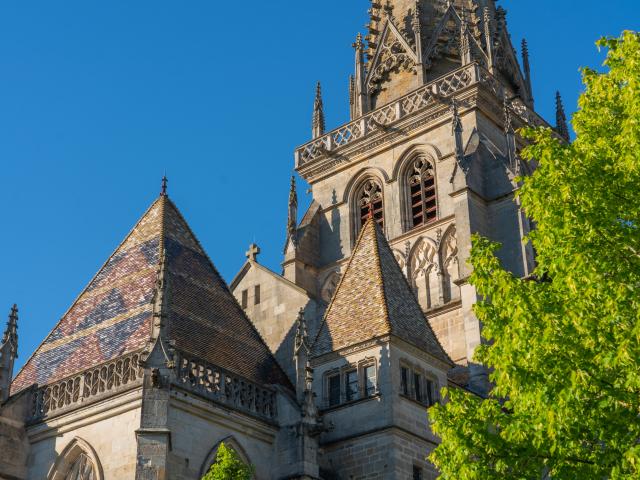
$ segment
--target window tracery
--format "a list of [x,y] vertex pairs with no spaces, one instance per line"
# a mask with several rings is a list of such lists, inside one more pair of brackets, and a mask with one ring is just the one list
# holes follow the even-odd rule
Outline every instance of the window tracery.
[[369,180],[364,183],[359,192],[357,198],[357,207],[358,205],[360,227],[365,224],[371,214],[381,228],[384,228],[383,194],[381,185],[375,180]]
[[411,266],[410,270],[411,274],[410,280],[414,289],[419,302],[423,309],[430,309],[441,303],[440,299],[441,293],[438,252],[436,246],[431,242],[422,237],[418,241],[412,253],[410,261]]
[[65,480],[96,480],[93,464],[86,454],[81,453],[75,461],[65,478]]
[[452,226],[445,234],[444,238],[442,239],[441,252],[443,264],[443,269],[445,277],[444,281],[445,293],[445,301],[452,301],[460,298],[460,287],[455,283],[459,280],[458,257],[457,234],[455,226]]
[[411,222],[410,224],[413,228],[433,222],[437,217],[437,204],[435,180],[435,174],[432,164],[424,158],[420,157],[413,162],[409,170],[408,180],[410,193],[411,217]]
[[101,465],[96,453],[89,443],[78,437],[72,439],[56,459],[47,476],[47,480],[103,480],[104,477]]

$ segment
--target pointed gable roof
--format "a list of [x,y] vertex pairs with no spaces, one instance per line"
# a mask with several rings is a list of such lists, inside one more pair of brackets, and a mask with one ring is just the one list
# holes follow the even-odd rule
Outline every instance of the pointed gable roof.
[[391,334],[419,348],[445,363],[452,363],[437,339],[426,319],[382,232],[375,221],[370,219],[364,225],[355,246],[351,257],[330,304],[312,348],[313,355],[318,356],[375,338]]
[[37,383],[41,385],[54,382],[129,353],[144,349],[151,337],[153,304],[160,259],[164,258],[166,281],[164,316],[168,319],[168,335],[178,350],[228,370],[260,384],[278,383],[289,386],[289,382],[251,322],[245,315],[177,208],[170,199],[163,194],[155,201],[19,372],[12,384],[12,394]]

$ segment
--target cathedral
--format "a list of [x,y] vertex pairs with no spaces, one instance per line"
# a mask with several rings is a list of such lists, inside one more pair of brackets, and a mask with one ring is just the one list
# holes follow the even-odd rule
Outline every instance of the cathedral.
[[[439,443],[429,427],[428,407],[441,400],[441,388],[461,388],[481,397],[490,389],[486,370],[472,361],[475,348],[482,342],[481,326],[472,310],[478,294],[469,282],[471,237],[475,232],[501,243],[500,260],[515,276],[526,277],[533,270],[534,252],[523,239],[532,227],[517,201],[518,179],[532,168],[518,157],[524,141],[516,132],[522,126],[549,126],[534,110],[527,45],[517,55],[507,30],[506,13],[494,0],[372,0],[367,36],[357,35],[354,42],[354,71],[348,82],[350,121],[326,132],[320,84],[313,105],[311,139],[294,150],[295,172],[311,186],[312,204],[300,213],[294,177],[291,184],[281,272],[274,272],[260,263],[258,245],[249,245],[244,265],[227,285],[168,193],[165,178],[159,195],[19,371],[14,372],[19,328],[28,328],[29,319],[20,320],[17,306],[12,307],[0,346],[0,479],[67,480],[198,480],[210,469],[222,441],[253,467],[255,480],[435,479],[438,474],[426,457]],[[569,136],[559,97],[555,130],[561,138]]]

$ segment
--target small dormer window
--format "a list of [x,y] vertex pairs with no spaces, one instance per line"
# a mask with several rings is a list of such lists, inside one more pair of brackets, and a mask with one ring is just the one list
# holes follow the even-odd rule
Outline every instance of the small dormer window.
[[364,378],[364,395],[367,397],[373,396],[376,392],[376,374],[375,365],[368,365],[363,368]]
[[254,305],[256,305],[260,304],[261,300],[261,296],[260,285],[256,285],[254,288]]
[[402,368],[401,366],[401,391],[403,395],[408,396],[409,394],[409,373],[408,368],[403,366]]
[[341,378],[340,374],[336,374],[328,377],[328,402],[329,406],[335,406],[340,404],[341,400]]
[[241,292],[241,305],[243,309],[246,309],[248,306],[248,289],[247,291],[246,289]]
[[414,373],[414,378],[413,382],[414,386],[414,395],[415,399],[419,402],[423,402],[422,387],[422,377],[419,373]]
[[359,398],[358,375],[358,371],[355,369],[347,371],[345,375],[346,393],[346,400],[349,401],[357,400]]

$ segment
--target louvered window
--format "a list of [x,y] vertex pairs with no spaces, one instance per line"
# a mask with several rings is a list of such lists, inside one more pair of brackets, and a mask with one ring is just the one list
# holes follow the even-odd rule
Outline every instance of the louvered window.
[[435,179],[433,167],[430,162],[422,158],[418,158],[413,164],[410,171],[409,179],[410,195],[411,219],[413,227],[417,227],[434,221],[437,217],[437,205]]

